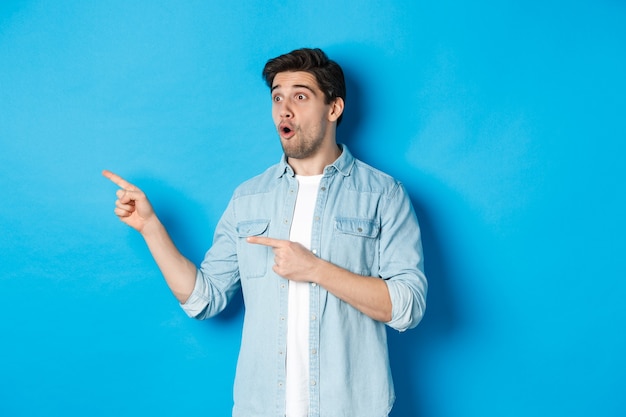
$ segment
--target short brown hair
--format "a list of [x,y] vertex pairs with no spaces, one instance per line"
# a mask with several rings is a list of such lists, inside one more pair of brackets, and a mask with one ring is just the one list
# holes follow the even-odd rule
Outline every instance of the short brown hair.
[[[326,105],[330,103],[337,98],[341,98],[345,103],[346,92],[345,81],[343,71],[339,65],[334,61],[330,60],[324,52],[320,49],[301,48],[268,60],[263,69],[262,75],[268,87],[272,88],[272,84],[276,75],[281,72],[288,72],[303,71],[312,74],[315,78],[321,91],[324,93]],[[340,123],[343,115],[338,118],[338,124]]]

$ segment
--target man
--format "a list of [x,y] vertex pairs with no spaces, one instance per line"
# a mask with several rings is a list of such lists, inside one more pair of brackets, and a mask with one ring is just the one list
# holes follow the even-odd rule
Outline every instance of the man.
[[424,313],[427,283],[424,277],[420,232],[415,214],[402,184],[354,158],[346,147],[336,142],[336,128],[344,111],[345,87],[342,69],[319,49],[299,49],[268,61],[262,73],[272,93],[272,115],[284,153],[281,162],[238,187],[217,226],[213,243],[199,269],[178,251],[141,190],[109,171],[102,173],[119,186],[115,211],[121,220],[141,233],[170,288],[189,316],[202,319],[217,315],[241,286],[246,309],[234,390],[233,416],[341,417],[387,417],[395,398],[389,365],[385,324],[402,332],[417,325]]

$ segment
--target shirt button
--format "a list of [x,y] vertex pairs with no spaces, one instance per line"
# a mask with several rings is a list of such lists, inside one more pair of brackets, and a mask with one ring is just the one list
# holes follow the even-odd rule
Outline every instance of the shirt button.
[[321,191],[326,191],[326,187],[321,187]]
[[315,216],[314,219],[315,221],[319,221],[320,219],[320,217],[319,216]]
[[[311,353],[315,355],[317,352],[317,351],[314,347],[311,351]],[[282,352],[281,353],[282,355]]]
[[316,380],[311,380],[311,385],[314,386],[316,385]]
[[311,287],[315,287],[318,285],[315,283],[310,284],[313,286]]
[[313,249],[312,252],[313,254],[317,254],[317,250],[315,249]]
[[311,318],[312,321],[315,321],[316,319],[316,315],[312,315]]

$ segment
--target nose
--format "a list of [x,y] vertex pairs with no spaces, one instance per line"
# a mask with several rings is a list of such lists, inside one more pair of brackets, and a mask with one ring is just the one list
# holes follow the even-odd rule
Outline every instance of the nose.
[[279,114],[281,118],[288,119],[292,118],[293,116],[290,106],[287,101],[284,101],[281,106],[280,109]]

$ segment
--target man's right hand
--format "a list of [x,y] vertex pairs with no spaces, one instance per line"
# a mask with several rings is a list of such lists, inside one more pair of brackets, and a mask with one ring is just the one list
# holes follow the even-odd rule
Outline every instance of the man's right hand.
[[156,216],[153,208],[146,196],[139,188],[128,182],[121,177],[107,170],[103,170],[102,175],[107,178],[120,187],[116,194],[117,198],[114,212],[120,220],[141,233],[149,222],[156,220]]
[[101,174],[120,187],[117,193],[116,207],[114,211],[120,220],[140,232],[145,240],[168,285],[181,304],[186,302],[194,289],[197,271],[195,265],[182,255],[172,241],[167,232],[157,217],[152,206],[143,192],[138,188],[112,172],[105,170]]

